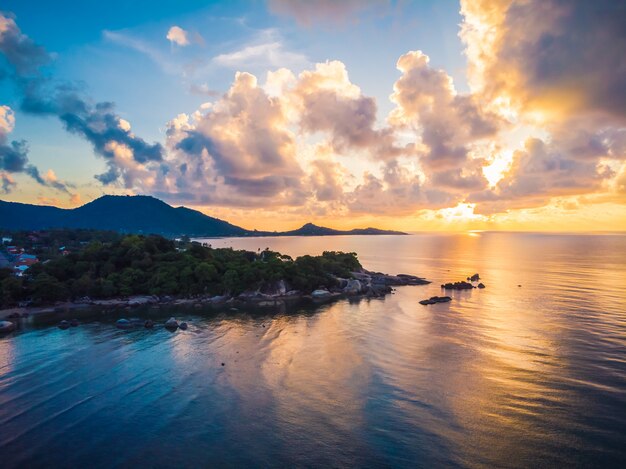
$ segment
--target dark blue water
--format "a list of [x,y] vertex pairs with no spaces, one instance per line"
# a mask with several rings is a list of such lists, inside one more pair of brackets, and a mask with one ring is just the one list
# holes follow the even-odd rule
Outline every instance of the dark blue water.
[[[367,269],[416,274],[433,280],[432,286],[404,287],[383,300],[343,301],[317,308],[299,307],[258,312],[218,312],[199,309],[169,310],[151,314],[158,319],[172,315],[190,321],[190,330],[171,333],[164,329],[124,331],[113,328],[113,320],[134,313],[93,317],[80,326],[64,331],[34,322],[0,340],[0,467],[199,467],[214,466],[507,467],[604,467],[626,465],[626,235],[550,235],[481,233],[469,235],[424,235],[408,236],[210,240],[211,244],[255,249],[268,247],[294,255],[332,250],[356,251]],[[423,307],[417,301],[439,293],[439,283],[461,279],[478,271],[488,288],[453,294],[453,302]]]

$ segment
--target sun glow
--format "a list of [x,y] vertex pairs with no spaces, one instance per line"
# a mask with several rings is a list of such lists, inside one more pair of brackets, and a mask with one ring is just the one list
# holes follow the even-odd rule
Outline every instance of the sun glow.
[[486,217],[474,213],[474,209],[477,204],[467,203],[459,203],[456,207],[448,208],[440,210],[439,212],[444,219],[451,222],[453,221],[480,220],[484,219]]
[[513,160],[513,151],[510,150],[506,150],[495,156],[493,160],[489,165],[482,168],[484,176],[488,180],[490,187],[495,187],[498,182],[502,179],[510,167]]

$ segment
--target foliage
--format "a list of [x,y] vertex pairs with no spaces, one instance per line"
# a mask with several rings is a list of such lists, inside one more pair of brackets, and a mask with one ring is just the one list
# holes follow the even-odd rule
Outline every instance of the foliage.
[[23,281],[9,275],[0,276],[2,293],[0,306],[7,307],[22,299],[31,299],[36,303],[44,303],[87,296],[94,298],[104,298],[145,294],[156,295],[177,295],[184,296],[233,294],[268,288],[282,280],[295,289],[306,292],[322,287],[333,287],[337,277],[351,277],[351,272],[362,268],[355,253],[325,252],[320,256],[303,256],[296,259],[267,250],[258,253],[230,248],[214,249],[209,246],[185,240],[177,242],[159,236],[117,235],[110,239],[101,234],[93,237],[88,244],[83,243],[79,249],[31,267]]

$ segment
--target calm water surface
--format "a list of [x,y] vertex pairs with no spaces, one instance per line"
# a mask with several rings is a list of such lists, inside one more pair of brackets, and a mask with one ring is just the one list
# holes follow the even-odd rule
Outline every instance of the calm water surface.
[[[393,467],[601,467],[626,465],[626,235],[554,235],[475,233],[467,234],[364,237],[280,238],[208,240],[212,245],[250,249],[269,248],[293,255],[317,254],[325,250],[356,251],[366,269],[421,275],[433,281],[433,285],[401,288],[383,300],[343,301],[319,307],[257,312],[220,313],[198,310],[163,311],[190,321],[190,330],[171,333],[163,329],[122,331],[113,328],[114,317],[87,321],[80,327],[62,331],[50,325],[27,324],[20,331],[0,339],[0,467],[203,467],[210,466]],[[421,307],[417,301],[440,293],[441,282],[459,280],[479,271],[487,289],[455,293],[451,303]]]

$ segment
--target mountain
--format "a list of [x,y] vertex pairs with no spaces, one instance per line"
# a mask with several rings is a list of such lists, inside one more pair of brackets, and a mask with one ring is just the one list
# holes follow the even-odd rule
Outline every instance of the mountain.
[[84,228],[134,233],[150,233],[168,236],[188,235],[194,237],[255,236],[308,236],[406,234],[401,232],[379,230],[374,228],[358,229],[347,231],[336,230],[308,223],[296,230],[281,232],[250,231],[185,207],[173,207],[160,200],[150,196],[118,196],[106,195],[75,209],[63,209],[55,207],[0,201],[0,228],[11,230],[38,230],[52,228]]
[[374,228],[356,229],[346,231],[333,229],[316,225],[311,223],[307,223],[298,229],[289,231],[275,233],[274,235],[281,236],[323,236],[346,235],[385,235],[383,234],[405,235],[406,233],[397,231],[383,230]]
[[247,230],[218,219],[207,216],[200,212],[183,207],[175,208],[158,199],[148,196],[116,196],[106,195],[75,209],[61,209],[54,207],[32,205],[0,201],[0,228],[11,229],[85,228],[137,233],[154,233],[168,236],[186,234],[192,236],[242,236],[247,234]]

